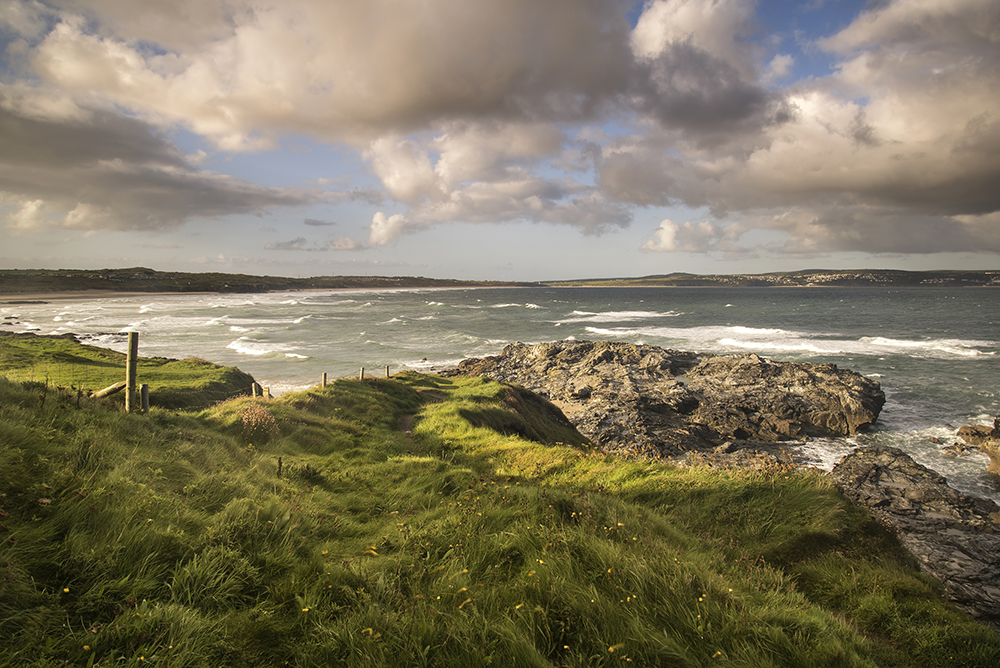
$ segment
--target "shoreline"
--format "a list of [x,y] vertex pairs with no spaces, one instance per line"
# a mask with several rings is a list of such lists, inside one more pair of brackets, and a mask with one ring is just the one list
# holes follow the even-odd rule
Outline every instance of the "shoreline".
[[198,295],[223,294],[212,292],[156,292],[103,290],[94,289],[90,290],[42,292],[8,293],[0,292],[0,305],[17,305],[42,302],[95,298],[113,298],[134,297],[148,295]]
[[76,299],[125,298],[149,296],[150,297],[177,296],[205,296],[209,295],[246,296],[275,294],[358,292],[362,291],[379,292],[426,291],[464,290],[493,289],[492,286],[452,286],[447,287],[361,287],[327,288],[306,288],[249,292],[194,291],[188,292],[166,291],[146,291],[102,290],[98,289],[69,291],[9,293],[0,292],[0,306],[25,305],[55,301],[64,301]]

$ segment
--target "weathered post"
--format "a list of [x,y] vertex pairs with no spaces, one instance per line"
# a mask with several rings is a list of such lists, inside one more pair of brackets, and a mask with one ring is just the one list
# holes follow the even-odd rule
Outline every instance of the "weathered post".
[[322,375],[322,380],[321,387],[325,388],[327,385],[327,372],[323,372]]
[[140,393],[141,397],[141,410],[144,415],[148,415],[149,409],[149,385],[144,383],[145,384],[141,384],[141,389]]
[[364,380],[364,367],[361,367],[359,376],[359,380]]
[[252,391],[252,397],[260,397],[262,394],[262,387],[258,383],[254,382],[251,387]]
[[390,378],[390,368],[388,364],[385,368],[385,376],[387,379]]
[[136,395],[137,369],[138,347],[138,332],[128,332],[127,370],[126,387],[126,412],[130,413],[135,409]]

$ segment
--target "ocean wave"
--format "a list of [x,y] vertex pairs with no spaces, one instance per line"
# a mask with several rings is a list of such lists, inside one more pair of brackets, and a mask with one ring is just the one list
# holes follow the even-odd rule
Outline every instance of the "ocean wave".
[[983,351],[978,348],[997,347],[1000,343],[992,341],[948,339],[914,340],[905,340],[882,337],[862,337],[859,341],[880,350],[894,352],[905,351],[919,356],[938,355],[965,357],[994,356],[996,351]]
[[629,322],[668,317],[677,317],[684,314],[676,311],[659,312],[655,311],[614,311],[599,313],[591,313],[574,311],[570,314],[575,317],[554,321],[559,324],[569,324],[589,322],[605,323],[618,322]]
[[290,346],[283,344],[278,344],[266,342],[245,337],[241,337],[231,342],[225,347],[240,354],[258,357],[274,354],[279,354],[286,357],[292,357],[297,355],[289,352]]
[[647,327],[628,328],[624,327],[613,328],[585,327],[586,331],[594,335],[611,338],[641,338],[654,344],[659,341],[686,342],[681,344],[712,352],[752,351],[783,352],[813,355],[859,355],[876,356],[888,354],[901,354],[918,358],[966,358],[984,356],[995,356],[997,352],[981,349],[998,346],[996,342],[975,340],[940,339],[932,340],[908,340],[879,337],[863,337],[859,339],[836,338],[831,334],[819,334],[775,328],[757,328],[738,326],[711,326],[687,328]]

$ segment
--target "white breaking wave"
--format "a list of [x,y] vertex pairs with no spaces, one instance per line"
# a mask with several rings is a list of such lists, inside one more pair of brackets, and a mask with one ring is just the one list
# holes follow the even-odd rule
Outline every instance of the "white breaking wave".
[[555,321],[558,324],[571,324],[588,322],[605,323],[638,321],[666,317],[677,317],[684,314],[673,311],[662,312],[648,311],[615,311],[600,313],[592,313],[575,311],[570,314],[576,317]]
[[637,337],[656,343],[655,339],[683,342],[704,351],[725,352],[744,350],[773,352],[806,353],[812,355],[858,355],[879,356],[889,354],[899,354],[920,358],[942,358],[994,356],[997,352],[981,349],[1000,345],[993,341],[945,339],[919,340],[903,340],[880,337],[862,337],[858,339],[839,339],[832,336],[773,328],[756,328],[741,326],[708,326],[689,328],[642,327],[636,328],[609,328],[587,327],[586,331],[596,335],[612,338]]
[[880,337],[862,337],[859,341],[884,351],[896,352],[900,350],[932,354],[937,353],[966,357],[974,357],[982,355],[995,355],[995,351],[983,351],[977,348],[982,347],[997,347],[1000,343],[993,341],[945,339],[923,340],[903,340]]
[[295,357],[307,359],[307,357],[290,352],[290,345],[270,343],[252,339],[248,337],[241,337],[225,346],[229,349],[241,354],[259,357],[271,354],[279,354],[285,357]]

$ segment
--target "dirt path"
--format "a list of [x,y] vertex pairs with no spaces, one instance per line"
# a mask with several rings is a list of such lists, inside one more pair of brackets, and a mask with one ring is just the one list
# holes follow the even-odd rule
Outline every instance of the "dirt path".
[[[406,414],[399,418],[397,429],[404,434],[408,441],[412,442],[412,428],[413,422],[416,418],[416,414]],[[419,393],[433,398],[438,401],[442,401],[446,398],[446,394],[437,390],[429,389],[417,389]]]

